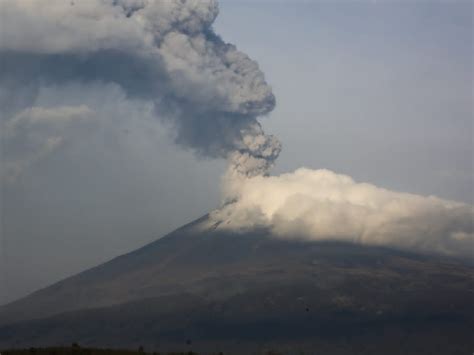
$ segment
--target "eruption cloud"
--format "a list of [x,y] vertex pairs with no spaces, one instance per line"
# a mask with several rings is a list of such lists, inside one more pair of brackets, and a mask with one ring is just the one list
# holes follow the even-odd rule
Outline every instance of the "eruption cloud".
[[[54,107],[34,107],[40,90],[46,88],[68,85],[72,82],[96,86],[101,83],[118,84],[125,92],[127,98],[152,101],[156,117],[172,126],[177,144],[193,149],[198,155],[215,158],[225,158],[238,164],[237,170],[245,175],[254,176],[267,171],[278,154],[281,145],[274,137],[265,135],[256,117],[269,113],[275,106],[275,98],[256,62],[214,33],[212,25],[218,13],[217,1],[187,0],[154,1],[150,0],[99,0],[77,1],[51,0],[46,7],[42,2],[31,0],[0,0],[2,11],[2,35],[0,39],[0,53],[2,60],[0,71],[0,103],[9,109],[2,113],[2,126],[8,126],[15,116],[25,110],[55,110]],[[5,160],[10,158],[9,151],[15,151],[19,139],[13,139],[11,132],[2,136],[6,147]],[[18,168],[14,173],[6,172],[9,177],[20,174]],[[44,136],[44,144],[52,137]],[[86,107],[91,111],[97,111],[92,107]]]
[[426,197],[413,194],[390,191],[367,183],[357,183],[349,176],[338,174],[328,170],[315,170],[300,168],[294,172],[275,176],[257,176],[249,178],[230,174],[224,177],[223,192],[226,203],[221,208],[211,212],[210,223],[218,229],[244,231],[257,228],[266,228],[271,230],[272,234],[282,238],[291,238],[314,241],[321,240],[334,240],[393,247],[409,250],[465,257],[472,257],[474,242],[473,220],[474,207],[461,203],[445,200],[432,196]]
[[2,180],[11,182],[48,154],[65,146],[68,141],[84,139],[100,120],[103,126],[114,126],[121,111],[138,113],[146,106],[144,115],[168,124],[174,129],[176,143],[193,150],[199,156],[228,159],[229,166],[223,180],[223,205],[210,214],[210,223],[220,229],[243,230],[262,227],[270,229],[277,237],[316,240],[333,239],[369,244],[393,246],[407,249],[461,256],[473,256],[473,207],[466,204],[386,190],[369,184],[357,183],[349,177],[324,170],[299,169],[293,173],[270,177],[269,172],[281,150],[281,144],[275,137],[265,134],[257,118],[271,112],[275,105],[275,98],[257,63],[218,36],[211,27],[218,13],[217,1],[191,0],[93,0],[81,1],[51,0],[47,3],[33,0],[0,0],[2,11],[0,45],[0,88],[1,128],[3,144]]

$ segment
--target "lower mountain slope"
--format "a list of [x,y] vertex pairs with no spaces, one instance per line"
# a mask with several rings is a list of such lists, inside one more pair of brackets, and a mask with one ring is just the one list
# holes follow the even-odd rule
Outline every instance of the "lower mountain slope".
[[27,297],[0,308],[0,348],[34,346],[69,345],[74,342],[87,346],[132,347],[144,346],[148,349],[173,350],[222,351],[226,353],[250,353],[272,348],[287,353],[303,350],[307,353],[338,354],[384,354],[436,353],[451,354],[471,352],[474,347],[472,338],[474,314],[474,267],[466,261],[412,253],[385,248],[333,242],[308,242],[275,238],[266,230],[238,233],[223,232],[213,228],[203,228],[208,218],[203,217],[144,247],[34,293]]

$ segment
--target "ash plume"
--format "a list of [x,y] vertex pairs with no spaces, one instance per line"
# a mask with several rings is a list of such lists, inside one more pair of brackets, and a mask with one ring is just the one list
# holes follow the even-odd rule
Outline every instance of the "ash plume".
[[[2,105],[2,126],[6,126],[25,110],[57,110],[58,103],[46,103],[50,106],[38,106],[38,92],[76,83],[93,86],[116,84],[125,92],[126,100],[142,100],[153,102],[155,117],[168,124],[174,129],[176,142],[195,151],[198,155],[215,158],[227,158],[237,163],[239,172],[252,175],[266,171],[278,154],[280,145],[275,138],[264,134],[256,118],[269,112],[275,107],[275,98],[256,62],[214,33],[212,25],[218,13],[218,2],[195,0],[179,1],[127,0],[49,1],[47,7],[43,2],[29,1],[1,0],[2,16],[0,51],[2,63],[0,67],[0,101]],[[2,136],[7,146],[5,160],[16,159],[7,152],[17,150],[15,145],[22,144],[17,136],[14,140],[10,134]],[[78,99],[64,97],[61,106],[68,105]],[[7,173],[10,177],[19,174],[18,166],[29,165],[11,163],[17,167],[14,173]],[[94,119],[101,120],[114,119],[101,116]],[[97,111],[95,107],[85,107],[91,111]]]
[[84,139],[98,126],[109,129],[125,119],[152,119],[167,123],[174,130],[176,143],[192,150],[199,156],[228,159],[229,166],[223,180],[223,206],[210,214],[210,222],[218,228],[241,230],[258,227],[270,228],[280,238],[301,238],[311,240],[332,239],[471,257],[473,248],[473,207],[468,205],[441,199],[391,191],[368,184],[358,183],[349,177],[326,170],[299,169],[293,173],[270,177],[269,172],[281,150],[281,144],[275,137],[265,134],[257,118],[271,112],[275,105],[275,98],[258,64],[231,44],[224,42],[213,30],[212,25],[218,13],[218,4],[212,0],[108,0],[66,1],[0,0],[1,14],[0,58],[0,99],[3,148],[3,180],[13,181],[38,161],[72,141]]

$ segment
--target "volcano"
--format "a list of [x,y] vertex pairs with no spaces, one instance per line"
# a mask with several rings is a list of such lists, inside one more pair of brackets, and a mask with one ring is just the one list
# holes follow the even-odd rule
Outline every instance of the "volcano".
[[474,267],[471,261],[409,252],[394,249],[330,241],[311,242],[294,239],[279,239],[265,229],[240,232],[221,231],[216,225],[210,226],[208,215],[197,220],[139,249],[59,282],[0,308],[0,348],[64,345],[78,343],[82,346],[133,348],[141,346],[150,351],[192,351],[232,354],[263,353],[272,349],[280,353],[333,354],[426,354],[469,354],[474,347],[472,337],[474,326]]

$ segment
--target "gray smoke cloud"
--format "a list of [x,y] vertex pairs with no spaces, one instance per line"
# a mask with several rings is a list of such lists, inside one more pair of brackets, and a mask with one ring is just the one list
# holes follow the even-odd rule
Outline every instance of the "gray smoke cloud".
[[[11,181],[34,161],[61,146],[67,130],[75,130],[72,117],[79,109],[91,120],[97,108],[84,106],[64,107],[64,103],[48,107],[34,107],[40,91],[52,86],[59,87],[77,83],[96,87],[102,83],[110,83],[120,86],[126,94],[126,100],[141,100],[153,102],[154,116],[174,127],[176,142],[195,151],[200,156],[227,158],[238,163],[238,170],[251,176],[267,171],[280,151],[280,144],[274,137],[265,135],[256,117],[269,113],[275,106],[275,98],[256,62],[214,33],[211,25],[219,12],[217,2],[196,0],[180,1],[125,0],[53,1],[48,2],[30,1],[1,0],[2,16],[0,51],[2,63],[0,67],[0,101],[2,108],[2,137],[8,147],[4,151],[4,159],[8,162],[2,176]],[[18,155],[16,150],[32,150]],[[107,119],[96,115],[95,119]],[[30,132],[35,129],[34,138]]]

